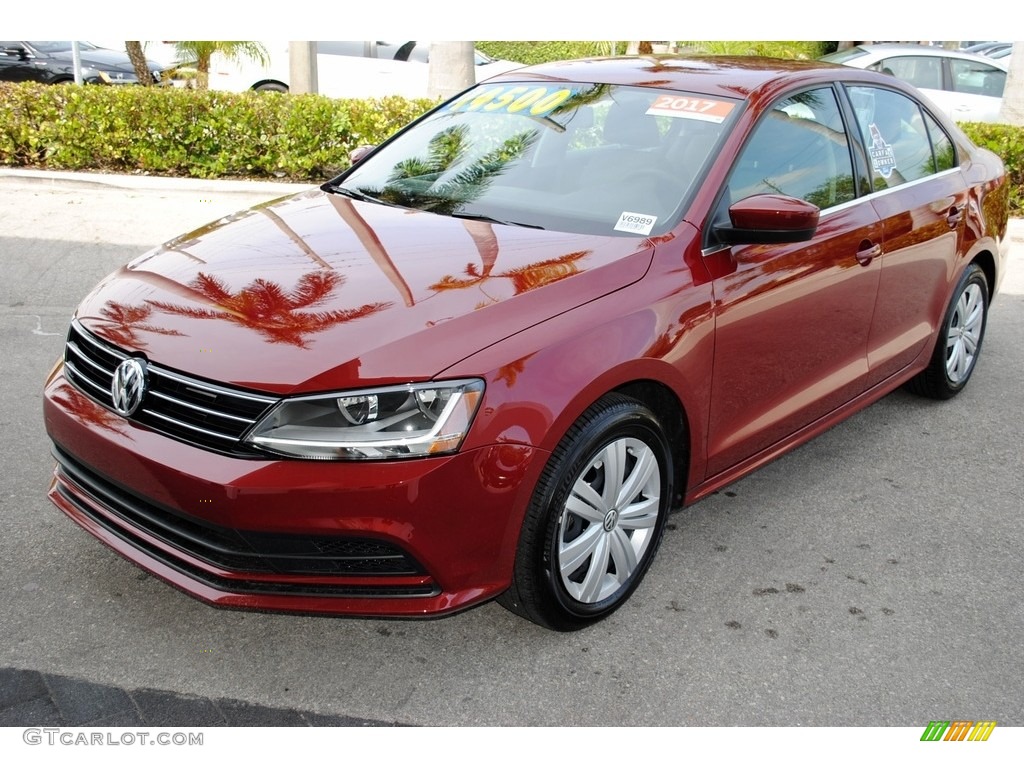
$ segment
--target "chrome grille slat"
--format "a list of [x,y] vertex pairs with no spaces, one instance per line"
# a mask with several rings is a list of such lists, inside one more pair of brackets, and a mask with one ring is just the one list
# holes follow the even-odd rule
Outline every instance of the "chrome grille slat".
[[189,386],[200,384],[205,391],[224,394],[229,396],[259,403],[265,406],[277,402],[278,398],[248,393],[231,389],[206,382],[199,382],[195,379],[166,370],[157,368],[155,372],[156,374]]
[[85,363],[93,369],[108,377],[112,377],[114,372],[114,368],[109,368],[100,364],[87,356],[73,343],[68,343],[68,351],[73,352],[78,359]]
[[201,433],[210,437],[231,442],[237,441],[240,436],[221,433],[202,428],[174,418],[147,408],[143,408],[142,413],[168,423],[175,425],[180,428]]
[[[129,355],[116,348],[110,346],[94,338],[86,332],[81,332],[79,338],[91,345],[102,353],[105,353],[121,360],[127,359]],[[73,321],[72,327],[81,329],[81,325],[77,321]]]
[[[255,452],[241,445],[240,441],[266,410],[278,401],[276,397],[209,382],[161,367],[158,363],[147,363],[149,381],[142,407],[130,419],[171,437],[217,451],[252,457]],[[132,355],[94,336],[75,319],[69,332],[64,361],[68,380],[84,393],[107,408],[112,408],[111,386],[115,367]]]
[[[73,364],[66,360],[65,366],[75,377],[71,380],[81,389],[86,390],[80,385],[84,384],[93,389],[98,393],[92,395],[95,399],[99,399],[105,405],[110,406],[111,400],[109,390],[104,390],[102,386],[81,373]],[[86,394],[91,394],[87,391]]]
[[200,412],[205,414],[227,419],[246,425],[246,427],[251,426],[253,422],[249,419],[233,415],[197,405],[174,397],[163,392],[154,391],[150,394],[157,398],[174,404],[183,408]]

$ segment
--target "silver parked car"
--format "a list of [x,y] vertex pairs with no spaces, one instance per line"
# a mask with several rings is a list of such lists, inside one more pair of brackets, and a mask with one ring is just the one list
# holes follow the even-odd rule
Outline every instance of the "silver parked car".
[[904,44],[878,44],[858,46],[824,56],[823,60],[863,69],[869,69],[890,74],[915,86],[953,119],[959,122],[998,122],[1007,72],[1006,59],[994,59],[965,52],[927,46]]

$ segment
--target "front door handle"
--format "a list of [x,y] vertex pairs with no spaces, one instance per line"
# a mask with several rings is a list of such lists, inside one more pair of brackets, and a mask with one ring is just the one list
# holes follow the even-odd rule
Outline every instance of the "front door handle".
[[861,243],[860,249],[856,252],[856,260],[863,266],[869,265],[874,258],[882,254],[882,249],[881,245],[872,243],[866,240]]

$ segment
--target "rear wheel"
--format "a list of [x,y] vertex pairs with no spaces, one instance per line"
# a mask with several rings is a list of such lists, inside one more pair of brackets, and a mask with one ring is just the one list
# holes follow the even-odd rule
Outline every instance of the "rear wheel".
[[671,500],[672,458],[667,442],[655,415],[639,402],[619,395],[608,395],[589,408],[567,433],[549,461],[536,488],[522,529],[511,588],[499,600],[506,608],[545,627],[561,631],[577,630],[601,619],[618,609],[638,586],[658,550]]
[[948,399],[959,393],[966,385],[976,365],[981,350],[987,318],[989,296],[988,283],[983,271],[977,264],[971,264],[964,272],[954,292],[943,321],[943,325],[931,361],[926,369],[908,383],[908,387],[917,394],[938,399]]

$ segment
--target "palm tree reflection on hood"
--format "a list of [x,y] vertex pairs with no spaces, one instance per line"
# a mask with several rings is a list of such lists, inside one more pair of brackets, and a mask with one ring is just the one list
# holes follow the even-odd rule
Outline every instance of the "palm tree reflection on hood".
[[202,299],[202,303],[212,305],[212,309],[183,306],[160,301],[148,301],[150,305],[165,312],[198,319],[215,319],[226,320],[258,332],[271,342],[291,344],[304,349],[309,347],[307,336],[329,329],[334,326],[374,314],[390,306],[390,302],[378,302],[351,309],[323,311],[299,311],[320,306],[335,289],[343,284],[344,278],[336,272],[318,271],[304,274],[291,292],[285,291],[279,284],[259,277],[237,293],[232,293],[222,281],[202,272],[186,286],[192,295]]
[[[591,254],[591,250],[580,250],[550,259],[513,268],[503,272],[493,272],[493,263],[485,266],[482,272],[472,263],[468,264],[464,271],[466,278],[446,275],[438,282],[430,286],[431,290],[439,292],[480,286],[489,280],[502,278],[511,280],[514,294],[518,295],[533,289],[552,284],[579,272],[578,262]],[[481,288],[491,303],[499,301]]]
[[141,332],[172,336],[183,336],[181,332],[173,329],[152,325],[147,322],[153,311],[151,307],[126,305],[115,301],[107,301],[100,311],[101,317],[88,318],[96,321],[90,327],[93,332],[110,343],[123,349],[146,350],[147,344],[137,336]]

